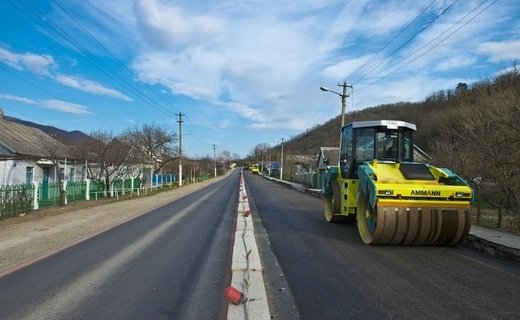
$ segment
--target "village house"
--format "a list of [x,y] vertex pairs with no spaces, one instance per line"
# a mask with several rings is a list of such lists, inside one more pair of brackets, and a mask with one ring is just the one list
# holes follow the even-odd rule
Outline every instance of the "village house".
[[[0,111],[0,185],[5,185],[28,184],[35,182],[45,183],[52,182],[57,182],[60,178],[74,180],[83,178],[84,165],[80,164],[75,164],[73,159],[67,146],[51,136],[36,128],[12,121],[5,118],[2,108]],[[55,166],[56,162],[60,166]]]

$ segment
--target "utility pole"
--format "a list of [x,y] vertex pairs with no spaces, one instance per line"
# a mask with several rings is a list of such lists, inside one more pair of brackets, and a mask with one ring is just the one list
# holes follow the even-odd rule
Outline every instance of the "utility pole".
[[269,162],[268,173],[270,177],[271,175],[271,169],[272,165],[271,156],[271,152],[270,150],[269,158]]
[[350,96],[347,93],[347,88],[353,88],[353,86],[349,85],[348,86],[345,80],[343,84],[339,84],[337,85],[343,88],[343,89],[342,93],[337,92],[329,89],[325,87],[320,87],[320,90],[327,92],[330,92],[339,95],[341,98],[342,107],[341,118],[341,129],[345,124],[345,116],[346,102],[346,98]]
[[283,166],[284,158],[283,153],[284,143],[285,139],[283,138],[281,138],[281,158],[280,175],[280,180],[283,180]]
[[349,96],[347,93],[347,87],[350,88],[354,88],[350,85],[347,85],[346,81],[344,81],[342,85],[339,84],[337,85],[343,87],[343,92],[341,96],[342,108],[342,112],[341,127],[342,129],[345,124],[345,117],[346,101],[346,97],[350,97]]
[[217,170],[216,155],[216,146],[217,145],[213,144],[214,158],[214,176],[216,179],[217,175]]
[[262,156],[262,160],[261,171],[263,175],[264,169],[264,155],[266,151],[267,150],[263,149]]
[[179,118],[177,122],[179,123],[179,186],[182,186],[183,179],[182,176],[182,131],[182,124],[183,122],[182,117],[186,115],[181,113],[183,112],[181,112],[175,115],[179,117]]

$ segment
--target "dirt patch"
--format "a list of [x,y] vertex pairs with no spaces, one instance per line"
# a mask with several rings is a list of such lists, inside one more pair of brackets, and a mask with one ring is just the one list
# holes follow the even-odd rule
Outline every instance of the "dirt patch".
[[198,183],[191,184],[152,195],[128,198],[124,200],[108,199],[77,202],[63,207],[48,208],[0,221],[0,275],[20,265],[36,258],[50,253],[93,235],[173,201],[220,180],[225,177],[221,177]]

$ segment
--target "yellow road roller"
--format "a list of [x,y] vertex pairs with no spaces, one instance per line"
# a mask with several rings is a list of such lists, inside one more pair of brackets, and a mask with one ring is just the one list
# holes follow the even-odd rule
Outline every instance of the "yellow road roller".
[[329,222],[347,221],[356,223],[361,238],[364,243],[374,245],[456,245],[466,240],[471,224],[470,208],[474,198],[473,191],[466,182],[450,169],[438,168],[426,163],[414,161],[414,144],[413,135],[416,130],[416,125],[404,121],[386,120],[353,122],[343,127],[341,131],[339,162],[336,166],[330,166],[326,174],[323,190],[323,206],[325,219]]

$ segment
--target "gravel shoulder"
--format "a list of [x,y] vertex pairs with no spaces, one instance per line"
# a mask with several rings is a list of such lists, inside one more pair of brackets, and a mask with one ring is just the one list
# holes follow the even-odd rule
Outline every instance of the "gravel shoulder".
[[29,214],[0,221],[0,276],[23,265],[45,256],[104,231],[168,203],[176,200],[225,178],[228,175],[188,185],[148,196],[143,196],[122,200],[84,201],[61,208],[52,208],[35,211]]

